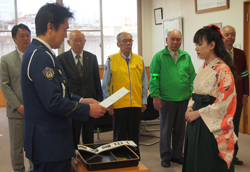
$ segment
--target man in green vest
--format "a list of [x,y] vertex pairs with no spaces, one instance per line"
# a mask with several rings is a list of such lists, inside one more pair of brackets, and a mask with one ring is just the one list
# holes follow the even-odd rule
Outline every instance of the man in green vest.
[[156,53],[152,60],[150,67],[150,73],[151,77],[149,83],[149,87],[153,100],[154,108],[159,111],[160,119],[160,153],[162,161],[161,163],[162,167],[170,167],[170,161],[182,164],[183,162],[182,152],[184,139],[185,129],[185,114],[187,107],[189,98],[192,94],[193,86],[193,81],[196,75],[192,62],[190,55],[186,52],[180,49],[181,44],[182,40],[181,33],[177,30],[173,30],[168,32],[166,40],[167,46],[162,50]]
[[132,44],[133,42],[132,35],[126,32],[122,32],[117,35],[117,45],[120,49],[119,53],[114,54],[109,56],[106,62],[103,78],[103,82],[102,87],[105,99],[123,87],[131,91],[123,97],[108,108],[108,111],[111,116],[113,116],[113,131],[114,129],[113,139],[114,141],[127,140],[132,140],[137,144],[137,148],[135,148],[135,152],[140,158],[139,147],[139,136],[140,126],[141,112],[145,111],[147,102],[147,96],[148,84],[147,77],[143,60],[141,56],[133,53],[132,50]]

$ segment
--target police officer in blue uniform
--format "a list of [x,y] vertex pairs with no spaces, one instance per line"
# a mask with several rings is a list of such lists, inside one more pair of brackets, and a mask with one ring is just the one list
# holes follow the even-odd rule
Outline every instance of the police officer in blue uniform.
[[21,82],[24,105],[24,148],[26,152],[26,156],[34,163],[34,172],[69,172],[71,167],[71,157],[74,157],[75,149],[73,134],[72,119],[86,121],[90,115],[95,118],[103,116],[107,109],[103,107],[95,99],[84,99],[76,95],[69,93],[67,79],[62,67],[51,48],[59,48],[65,37],[67,37],[68,19],[74,16],[68,9],[56,3],[47,3],[39,9],[35,19],[36,31],[37,37],[33,39],[31,43],[26,50],[23,59],[21,70]]

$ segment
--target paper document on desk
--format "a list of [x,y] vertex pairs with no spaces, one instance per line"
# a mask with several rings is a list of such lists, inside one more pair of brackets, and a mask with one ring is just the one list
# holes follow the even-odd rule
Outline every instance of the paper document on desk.
[[124,87],[123,87],[117,91],[106,99],[101,102],[100,105],[105,107],[107,108],[111,105],[117,101],[129,92],[129,90],[128,90]]

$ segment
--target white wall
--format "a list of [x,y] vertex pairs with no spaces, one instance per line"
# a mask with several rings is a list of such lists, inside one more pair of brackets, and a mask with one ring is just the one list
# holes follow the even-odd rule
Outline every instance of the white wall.
[[142,12],[142,53],[146,66],[149,66],[153,57],[155,53],[164,48],[163,45],[163,38],[162,25],[154,25],[154,9],[161,7],[163,8],[163,19],[168,18],[181,16],[183,19],[183,28],[184,50],[188,52],[191,55],[193,63],[197,73],[197,71],[204,61],[198,60],[193,41],[193,37],[196,31],[202,27],[208,25],[212,23],[222,23],[222,26],[227,25],[232,25],[237,31],[235,44],[243,49],[243,4],[244,0],[230,0],[229,9],[210,12],[198,14],[195,14],[195,7],[194,0],[141,0]]
[[142,25],[142,56],[144,60],[145,66],[149,66],[151,62],[153,53],[152,48],[154,45],[154,43],[152,43],[152,34],[153,36],[152,25],[153,17],[152,13],[151,2],[153,0],[141,0]]

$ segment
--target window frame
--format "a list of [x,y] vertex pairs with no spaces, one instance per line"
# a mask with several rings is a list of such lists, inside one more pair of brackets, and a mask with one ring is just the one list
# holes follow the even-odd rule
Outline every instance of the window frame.
[[[103,22],[103,0],[99,0],[100,2],[100,30],[88,30],[80,29],[80,31],[85,32],[93,32],[97,31],[100,32],[100,39],[101,57],[101,64],[98,66],[102,67],[105,65],[104,58],[104,45]],[[140,24],[141,16],[141,0],[136,0],[137,2],[137,40],[138,40],[137,44],[138,54],[142,55],[142,45],[141,40],[142,42],[141,33],[141,22]],[[18,24],[18,19],[17,4],[17,0],[13,0],[14,2],[14,9],[15,23],[13,24]],[[58,50],[58,54],[65,52],[65,48],[63,43],[60,48]],[[2,32],[7,32],[11,33],[11,31],[2,29],[4,30],[0,30],[0,34]],[[57,3],[62,4],[63,4],[63,0],[56,0]]]

